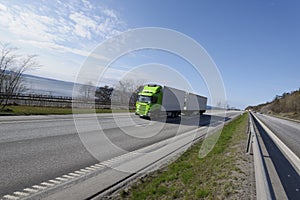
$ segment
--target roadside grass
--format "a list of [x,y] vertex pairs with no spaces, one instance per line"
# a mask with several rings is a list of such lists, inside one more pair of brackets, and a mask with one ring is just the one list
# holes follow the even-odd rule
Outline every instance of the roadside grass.
[[[31,106],[7,106],[6,111],[4,111],[0,112],[0,115],[48,115],[52,114],[56,115],[71,114],[83,114],[94,113],[94,109],[83,109],[85,108],[79,109],[75,109],[73,112],[72,108],[54,107]],[[95,112],[98,113],[112,113],[112,109],[96,109]],[[114,112],[128,112],[128,110],[114,110]],[[130,112],[134,112],[131,109]]]
[[129,188],[122,190],[117,198],[122,199],[131,199],[135,200],[146,199],[242,199],[249,198],[247,190],[249,189],[249,178],[247,174],[249,169],[249,161],[247,155],[245,155],[245,149],[247,134],[246,134],[248,114],[246,113],[226,125],[223,129],[219,139],[212,151],[205,158],[199,158],[199,150],[202,143],[200,142],[194,145],[174,162],[168,166],[158,171],[152,173],[143,178],[141,178]]

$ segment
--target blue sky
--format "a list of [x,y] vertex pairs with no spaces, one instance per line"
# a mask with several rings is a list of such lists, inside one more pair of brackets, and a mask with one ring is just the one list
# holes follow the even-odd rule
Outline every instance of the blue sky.
[[[194,39],[206,49],[218,67],[224,82],[228,103],[232,106],[244,108],[248,105],[253,105],[270,101],[277,94],[298,89],[300,85],[300,1],[266,0],[259,0],[247,1],[239,0],[217,1],[211,0],[189,1],[140,1],[136,0],[122,1],[88,1],[84,0],[62,1],[32,1],[0,0],[0,41],[10,43],[26,53],[38,54],[40,63],[43,67],[29,73],[41,76],[70,81],[74,81],[80,67],[90,52],[106,39],[130,29],[145,27],[159,27],[172,29],[180,32]],[[158,57],[155,53],[150,55],[146,54],[141,59],[147,57],[142,62],[154,61],[171,64],[176,62],[170,60],[162,61],[162,53]],[[130,63],[128,59],[123,59],[125,65],[137,64],[136,62]],[[152,56],[157,56],[157,59],[148,58]],[[172,55],[165,58],[171,59]],[[187,74],[190,70],[184,70]]]

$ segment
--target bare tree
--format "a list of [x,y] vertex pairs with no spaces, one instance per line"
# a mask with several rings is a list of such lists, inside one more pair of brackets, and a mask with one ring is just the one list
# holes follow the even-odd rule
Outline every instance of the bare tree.
[[23,91],[25,88],[21,81],[23,81],[22,76],[24,72],[30,69],[36,68],[40,66],[36,60],[37,55],[28,55],[26,56],[17,54],[17,48],[13,47],[9,44],[0,43],[0,106],[0,110],[4,110],[12,96],[18,93]]
[[84,100],[87,100],[94,99],[95,95],[95,91],[96,87],[94,85],[91,81],[88,81],[88,82],[80,87],[80,92],[82,95]]
[[138,81],[131,80],[127,79],[121,81],[119,81],[115,87],[114,89],[113,96],[112,100],[116,103],[118,103],[122,105],[130,104],[134,105],[135,101],[133,100],[136,99],[138,93],[140,89],[142,84]]

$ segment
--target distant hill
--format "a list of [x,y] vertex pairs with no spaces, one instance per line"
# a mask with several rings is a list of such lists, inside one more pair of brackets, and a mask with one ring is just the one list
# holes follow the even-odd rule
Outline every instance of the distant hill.
[[254,111],[259,112],[266,114],[272,114],[281,116],[300,120],[300,87],[299,90],[294,91],[289,93],[284,93],[281,95],[276,95],[276,96],[272,102],[269,102],[255,106],[249,106],[245,109],[250,109]]

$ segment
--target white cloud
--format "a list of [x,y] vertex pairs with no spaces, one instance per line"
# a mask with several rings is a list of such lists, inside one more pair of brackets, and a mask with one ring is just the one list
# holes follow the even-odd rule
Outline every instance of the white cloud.
[[112,36],[113,35],[120,33],[119,26],[122,23],[117,17],[113,10],[103,9],[104,16],[94,16],[90,17],[85,15],[81,12],[75,12],[70,14],[69,18],[74,22],[75,22],[75,34],[78,36],[91,40],[93,36],[99,36],[105,39]]
[[71,15],[68,17],[75,22],[75,34],[76,34],[81,37],[85,37],[86,38],[91,39],[91,35],[92,35],[91,31],[95,31],[97,24],[97,22],[86,16],[81,13],[77,12],[69,14]]
[[7,9],[8,8],[4,5],[0,3],[0,11],[6,11]]
[[114,11],[110,9],[106,9],[102,11],[104,12],[103,13],[109,17],[115,19],[117,19],[117,17]]
[[21,38],[32,39],[39,41],[50,41],[55,40],[57,36],[49,31],[49,27],[54,25],[55,21],[53,18],[41,15],[38,15],[31,11],[26,9],[23,9],[17,6],[13,6],[13,7],[5,10],[1,10],[0,15],[0,25],[6,28],[12,34]]
[[[81,0],[68,3],[58,1],[50,5],[39,4],[23,5],[21,7],[17,5],[6,5],[0,4],[0,29],[5,30],[7,35],[11,34],[18,38],[21,38],[22,42],[26,42],[35,46],[41,45],[40,46],[61,52],[70,52],[78,55],[85,56],[89,55],[85,51],[93,49],[95,45],[101,42],[105,39],[120,32],[121,31],[120,24],[124,24],[116,15],[113,10],[105,9],[100,6],[93,6],[89,1]],[[54,8],[50,8],[49,6],[54,6]]]
[[49,42],[43,42],[31,40],[20,40],[21,43],[29,44],[34,46],[38,48],[45,48],[54,50],[61,53],[71,53],[76,54],[81,56],[86,57],[90,55],[90,53],[89,51],[79,50],[81,49],[72,48],[65,46]]
[[[99,43],[108,38],[125,30],[125,24],[118,16],[115,11],[104,7],[97,2],[93,2],[85,0],[61,1],[33,1],[29,4],[20,3],[15,3],[15,1],[1,1],[0,6],[0,42],[9,42],[13,45],[19,47],[27,53],[37,53],[41,62],[42,68],[34,71],[38,75],[54,78],[72,80],[75,76],[85,58],[89,56],[97,60],[108,61],[103,55],[91,52]],[[114,73],[118,74],[116,70]]]
[[93,7],[91,3],[87,0],[82,0],[82,3],[85,5],[83,6],[89,9],[92,9]]

